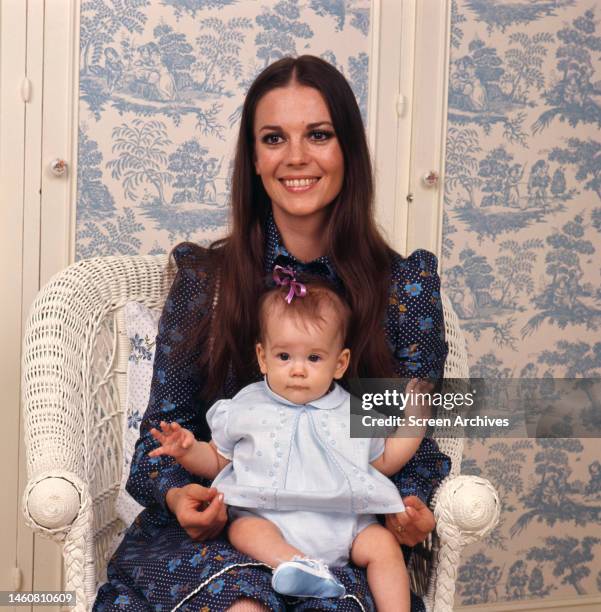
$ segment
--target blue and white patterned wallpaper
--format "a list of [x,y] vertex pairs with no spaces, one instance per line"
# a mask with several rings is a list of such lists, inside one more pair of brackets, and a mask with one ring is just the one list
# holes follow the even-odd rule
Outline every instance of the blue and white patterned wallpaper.
[[350,81],[365,117],[367,100],[370,0],[279,0],[85,0],[81,6],[80,35],[80,114],[76,254],[77,258],[113,254],[156,253],[168,251],[177,242],[186,239],[207,243],[223,235],[227,220],[228,181],[244,94],[256,75],[270,63],[283,56],[307,53],[321,56],[337,66]]
[[[468,341],[472,374],[494,378],[529,377],[552,377],[601,377],[601,4],[594,0],[453,0],[443,243],[443,285],[455,306]],[[601,467],[596,440],[541,439],[470,442],[465,452],[463,471],[483,475],[496,483],[504,507],[500,526],[484,543],[467,548],[459,574],[457,603],[464,605],[545,597],[570,597],[601,592]],[[598,415],[601,407],[592,400],[590,408]]]

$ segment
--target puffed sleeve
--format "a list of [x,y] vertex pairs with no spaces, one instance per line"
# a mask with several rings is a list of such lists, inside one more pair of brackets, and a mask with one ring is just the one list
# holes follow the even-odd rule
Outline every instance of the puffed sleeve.
[[385,447],[385,438],[370,438],[369,459],[370,464],[383,454]]
[[216,402],[208,411],[206,417],[207,422],[211,430],[212,439],[221,455],[227,459],[232,460],[233,456],[233,451],[236,441],[229,436],[228,431],[228,417],[232,408],[232,400],[224,399]]
[[[444,321],[436,256],[425,250],[416,250],[406,260],[397,255],[392,264],[392,279],[389,299],[387,335],[394,354],[398,376],[405,378],[425,378],[437,380],[442,378],[448,349],[445,339]],[[429,503],[435,490],[450,471],[451,463],[449,457],[440,451],[435,440],[425,438],[415,454],[399,473],[391,477],[402,497],[417,495],[425,504]]]
[[392,266],[392,279],[389,297],[387,334],[394,353],[398,375],[402,377],[438,379],[442,377],[448,349],[446,342],[442,304],[440,293],[440,279],[437,272],[437,257],[426,250],[416,250],[406,259],[396,256]]
[[158,445],[149,432],[152,427],[158,428],[161,420],[172,422],[176,421],[193,432],[196,438],[208,440],[208,429],[205,417],[206,406],[201,399],[201,376],[197,363],[203,347],[189,346],[191,330],[195,329],[207,314],[210,303],[208,296],[208,276],[201,263],[199,254],[192,245],[182,244],[173,251],[178,270],[168,296],[159,323],[149,403],[140,426],[140,437],[136,444],[126,489],[140,504],[146,507],[158,504],[166,511],[165,496],[168,490],[174,487],[181,487],[192,482],[201,482],[168,456],[150,458],[147,453]]

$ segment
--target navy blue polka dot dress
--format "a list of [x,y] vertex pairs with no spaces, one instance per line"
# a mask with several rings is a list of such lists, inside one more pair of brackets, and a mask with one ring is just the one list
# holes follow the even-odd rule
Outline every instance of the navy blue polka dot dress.
[[[182,245],[174,251],[178,271],[160,319],[150,399],[141,427],[127,487],[132,496],[146,508],[129,528],[108,566],[108,582],[100,588],[93,610],[161,611],[172,610],[215,612],[225,611],[239,598],[253,598],[274,611],[336,610],[342,612],[375,610],[363,570],[350,565],[332,570],[347,588],[345,599],[291,599],[275,593],[270,587],[271,573],[265,566],[233,549],[224,537],[199,543],[190,539],[164,503],[168,489],[196,482],[206,484],[186,471],[169,457],[149,458],[147,453],[157,445],[148,431],[162,420],[176,421],[206,440],[207,430],[205,414],[210,406],[202,398],[201,380],[195,365],[204,346],[186,351],[178,350],[190,331],[211,308],[213,300],[208,294],[208,279],[188,246]],[[441,377],[447,352],[436,258],[428,251],[418,250],[406,259],[396,254],[393,260],[385,332],[396,359],[397,373],[403,377]],[[450,461],[431,439],[424,439],[416,454],[393,479],[402,497],[416,495],[428,504],[434,491],[450,470]],[[265,270],[267,274],[277,264],[340,282],[327,256],[306,264],[301,263],[286,251],[274,222],[270,217],[266,227]],[[223,395],[231,397],[242,387],[230,375]],[[412,594],[412,612],[424,610],[423,601]]]

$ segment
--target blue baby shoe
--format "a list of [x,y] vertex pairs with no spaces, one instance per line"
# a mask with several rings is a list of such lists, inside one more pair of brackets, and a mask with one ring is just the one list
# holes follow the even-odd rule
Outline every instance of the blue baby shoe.
[[283,595],[289,595],[299,597],[330,598],[341,598],[346,592],[345,587],[337,580],[329,570],[327,565],[318,560],[295,556],[291,561],[281,563],[274,571],[272,578],[272,588],[277,592]]

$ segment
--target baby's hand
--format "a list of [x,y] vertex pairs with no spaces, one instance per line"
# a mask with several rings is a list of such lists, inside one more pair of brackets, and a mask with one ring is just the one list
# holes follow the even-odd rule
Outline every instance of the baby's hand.
[[422,437],[426,434],[427,428],[420,424],[422,420],[432,416],[431,404],[428,400],[430,393],[434,390],[434,386],[429,380],[413,378],[408,383],[405,391],[409,398],[404,413],[405,418],[412,417],[421,420],[403,427],[404,432],[403,437]]
[[434,387],[433,383],[425,379],[412,378],[408,383],[404,392],[410,397],[409,406],[420,409],[427,405],[426,403],[427,394],[429,394],[433,391]]
[[195,441],[194,436],[192,432],[180,426],[177,422],[169,423],[162,421],[160,422],[161,432],[153,427],[150,431],[151,435],[162,445],[147,454],[151,457],[157,457],[163,455],[168,455],[178,460],[185,456],[191,448]]

